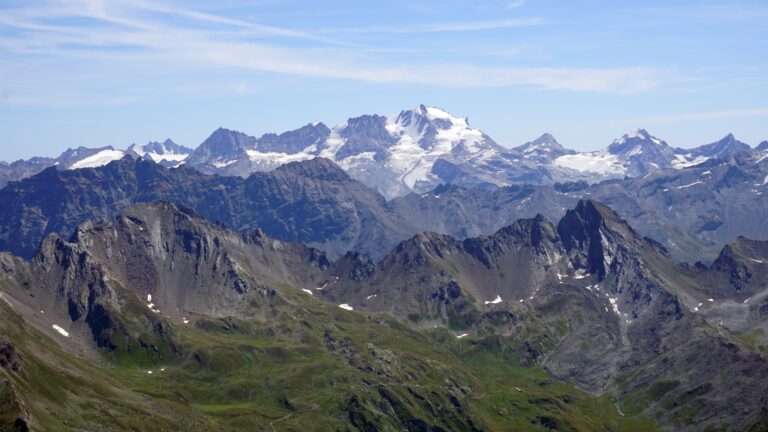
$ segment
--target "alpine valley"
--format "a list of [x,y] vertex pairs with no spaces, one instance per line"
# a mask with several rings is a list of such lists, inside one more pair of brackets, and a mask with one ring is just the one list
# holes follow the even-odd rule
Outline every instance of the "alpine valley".
[[69,149],[57,158],[38,157],[0,165],[0,430],[134,430],[503,431],[515,430],[612,431],[768,431],[768,178],[768,141],[751,148],[731,135],[696,148],[679,149],[639,128],[594,152],[578,152],[563,147],[549,133],[517,147],[504,146],[443,109],[422,106],[390,116],[363,115],[331,128],[317,121],[288,132],[255,136],[218,128],[194,150],[168,140],[125,148]]

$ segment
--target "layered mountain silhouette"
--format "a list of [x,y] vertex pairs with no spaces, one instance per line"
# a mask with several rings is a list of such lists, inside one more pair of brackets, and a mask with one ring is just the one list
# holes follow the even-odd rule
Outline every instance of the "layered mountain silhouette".
[[518,219],[542,214],[552,220],[558,219],[582,197],[592,197],[608,204],[620,212],[644,235],[661,242],[675,258],[689,262],[714,260],[722,246],[741,235],[757,239],[768,239],[768,206],[764,204],[768,166],[768,158],[748,157],[725,161],[713,161],[691,168],[660,170],[644,177],[596,184],[572,183],[543,186],[523,185],[492,189],[482,187],[464,188],[452,185],[443,185],[426,194],[413,194],[390,201],[351,177],[331,161],[322,158],[286,164],[271,172],[253,174],[247,178],[206,175],[186,167],[170,169],[146,160],[123,159],[97,168],[64,171],[50,168],[31,178],[10,184],[0,191],[0,197],[5,204],[0,210],[0,249],[30,258],[46,235],[53,232],[66,237],[84,220],[102,220],[116,215],[121,209],[138,202],[165,200],[189,207],[208,218],[238,230],[258,227],[274,238],[286,241],[301,241],[324,250],[333,258],[353,250],[373,259],[380,258],[401,241],[427,230],[462,238],[492,233]]

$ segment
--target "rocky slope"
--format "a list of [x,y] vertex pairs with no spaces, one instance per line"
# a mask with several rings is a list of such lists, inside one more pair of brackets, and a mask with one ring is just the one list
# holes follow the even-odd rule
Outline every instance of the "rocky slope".
[[605,429],[642,430],[654,427],[649,421],[619,415],[608,398],[595,398],[546,376],[535,364],[519,364],[525,353],[500,351],[494,338],[462,344],[443,330],[417,331],[383,314],[354,314],[314,299],[336,272],[321,253],[302,245],[271,240],[258,231],[241,234],[200,218],[189,211],[164,202],[134,205],[107,223],[83,223],[69,241],[52,234],[30,261],[0,254],[0,324],[4,360],[0,369],[0,406],[8,407],[0,418],[3,427],[19,424],[35,430],[124,430],[184,427],[189,430],[289,429],[322,430],[414,430]]
[[188,168],[166,169],[149,161],[123,160],[98,168],[67,171],[51,169],[0,190],[0,196],[6,205],[0,209],[0,248],[29,258],[46,235],[52,231],[68,237],[77,225],[86,220],[102,220],[115,215],[123,208],[137,202],[165,200],[189,207],[208,218],[238,229],[261,227],[268,235],[282,240],[301,241],[325,250],[333,258],[352,250],[378,260],[401,241],[423,231],[431,231],[460,238],[490,234],[520,218],[530,218],[540,213],[552,220],[557,220],[582,197],[592,197],[611,205],[643,235],[662,242],[675,258],[690,262],[714,260],[722,246],[741,235],[757,239],[768,239],[765,194],[768,158],[750,156],[710,162],[689,168],[659,170],[643,177],[605,182],[599,184],[571,183],[549,186],[515,185],[502,188],[440,186],[427,194],[413,194],[387,202],[382,196],[364,186],[328,160],[319,159],[287,164],[272,172],[255,174],[247,178],[207,176]]
[[592,185],[585,183],[569,183],[550,186],[512,186],[496,189],[442,186],[427,194],[414,194],[391,201],[392,205],[401,216],[410,218],[416,225],[441,233],[462,237],[491,233],[519,218],[530,217],[540,213],[552,220],[558,219],[582,197],[590,197],[602,201],[614,208],[641,233],[663,243],[673,256],[692,263],[699,260],[711,262],[724,245],[741,235],[762,240],[768,239],[768,217],[765,194],[768,190],[768,160],[762,155],[742,155],[728,160],[714,160],[695,166],[679,169],[661,169],[641,177],[603,182]]
[[[32,376],[11,369],[39,368],[52,356],[70,366],[47,370],[40,378],[56,384],[74,372],[103,389],[119,384],[137,411],[162,406],[147,417],[160,424],[182,424],[175,411],[194,423],[227,428],[280,421],[307,413],[330,428],[410,428],[425,424],[430,429],[595,428],[584,394],[565,394],[536,371],[542,368],[557,379],[574,381],[581,389],[618,398],[618,405],[603,422],[630,421],[641,413],[674,430],[759,429],[766,425],[766,341],[760,336],[765,324],[767,243],[740,239],[725,249],[712,267],[677,264],[660,244],[641,236],[612,210],[596,201],[581,201],[554,226],[542,216],[514,222],[491,236],[460,240],[428,232],[403,242],[377,263],[351,253],[332,263],[321,252],[299,244],[274,241],[258,231],[237,233],[169,203],[140,204],[103,223],[82,223],[69,241],[51,234],[30,261],[0,254],[0,305],[12,320],[0,322],[11,341],[6,341],[4,374],[12,384],[9,402],[23,422],[45,424],[51,409],[37,392]],[[239,384],[266,371],[281,378],[273,385],[298,393],[275,392],[268,378],[266,391],[241,391]],[[125,407],[106,395],[102,404],[124,423],[116,429],[138,427],[136,417],[126,416]],[[220,384],[212,400],[192,389],[211,379]],[[74,425],[95,427],[101,417],[63,416]],[[50,353],[34,340],[52,338],[60,343],[63,353]],[[106,379],[97,364],[104,358],[119,369]],[[309,360],[316,374],[290,375]],[[273,407],[248,416],[235,406]],[[227,407],[237,416],[220,417],[213,406]],[[474,376],[483,376],[507,385],[502,389]],[[315,393],[300,391],[292,383],[309,384]],[[551,397],[570,397],[555,410]],[[497,393],[490,401],[481,395],[493,387]]]
[[[768,371],[763,334],[766,318],[760,315],[768,281],[762,268],[766,243],[741,241],[723,250],[723,256],[733,256],[740,249],[738,264],[725,265],[726,258],[719,259],[711,268],[678,265],[660,244],[639,235],[612,210],[594,201],[580,201],[574,210],[569,210],[555,228],[542,217],[518,222],[489,237],[458,241],[442,235],[422,234],[402,244],[378,264],[347,258],[338,274],[340,279],[322,290],[322,298],[362,311],[388,311],[422,327],[447,326],[459,338],[497,334],[513,335],[512,345],[557,377],[572,380],[588,391],[610,393],[625,401],[626,410],[643,411],[678,429],[700,430],[708,426],[737,430],[765,426],[765,407],[768,402],[754,378]],[[747,274],[759,294],[740,286]],[[736,302],[750,295],[751,306],[734,307]],[[750,307],[749,325],[738,325]],[[743,269],[744,262],[763,271]],[[743,279],[733,279],[734,272]],[[724,273],[729,277],[712,277]]]
[[321,159],[286,165],[268,173],[257,173],[247,178],[208,176],[188,168],[167,169],[150,161],[126,158],[98,168],[66,171],[50,168],[36,176],[8,186],[0,191],[1,200],[7,204],[0,212],[0,250],[7,250],[24,257],[31,256],[48,232],[69,236],[77,225],[87,220],[103,220],[115,215],[124,208],[138,202],[165,200],[193,208],[198,213],[236,229],[261,228],[271,236],[279,239],[320,245],[334,257],[351,250],[365,250],[373,254],[382,254],[393,245],[415,232],[393,217],[393,213],[382,197],[350,177],[329,161]]

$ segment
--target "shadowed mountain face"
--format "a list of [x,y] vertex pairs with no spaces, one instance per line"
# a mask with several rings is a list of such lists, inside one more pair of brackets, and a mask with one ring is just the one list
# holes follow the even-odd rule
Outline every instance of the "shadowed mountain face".
[[101,220],[116,215],[121,209],[134,203],[162,199],[192,208],[206,217],[236,229],[262,228],[269,236],[288,241],[301,241],[320,248],[336,258],[351,249],[374,259],[381,258],[401,241],[426,230],[461,238],[490,234],[518,219],[542,214],[551,220],[557,220],[582,197],[592,197],[611,205],[643,235],[660,241],[675,258],[690,262],[714,260],[723,245],[741,235],[757,239],[768,239],[768,206],[764,205],[768,159],[748,157],[709,163],[684,169],[661,170],[641,178],[606,182],[591,186],[584,183],[571,183],[552,186],[511,186],[503,188],[440,186],[426,194],[413,194],[388,202],[328,160],[320,158],[287,164],[272,172],[255,174],[247,178],[208,176],[187,168],[165,169],[148,161],[121,160],[103,167],[70,171],[49,170],[0,190],[0,197],[5,204],[0,210],[0,248],[29,258],[45,236],[52,231],[68,237],[76,226],[86,220]]
[[683,169],[661,169],[643,177],[605,182],[593,185],[582,183],[570,183],[551,186],[512,186],[495,189],[442,186],[427,194],[419,195],[413,194],[390,202],[403,218],[406,214],[418,225],[442,233],[460,237],[491,233],[517,219],[542,214],[551,220],[559,219],[584,196],[606,203],[623,216],[641,234],[661,242],[675,258],[689,262],[714,260],[722,247],[740,235],[761,240],[768,239],[768,194],[768,158],[740,156],[730,160],[714,161]]
[[166,169],[152,162],[127,158],[99,168],[70,171],[61,171],[51,168],[32,178],[12,184],[0,191],[0,200],[8,204],[0,210],[0,248],[28,258],[34,253],[43,237],[50,233],[69,236],[77,225],[87,220],[102,220],[114,216],[122,209],[135,203],[157,200],[165,200],[189,207],[208,218],[238,229],[261,228],[271,236],[279,239],[320,245],[334,257],[353,249],[365,250],[374,255],[382,255],[390,247],[415,232],[399,222],[382,197],[350,177],[330,161],[319,159],[286,165],[270,173],[258,173],[247,178],[208,176],[191,169]]
[[[646,413],[670,428],[697,430],[709,426],[737,431],[765,425],[765,389],[768,365],[764,352],[768,302],[768,245],[742,238],[725,248],[712,267],[680,265],[671,259],[662,245],[640,236],[611,209],[595,201],[581,201],[555,226],[541,216],[516,222],[489,236],[461,240],[428,232],[401,243],[376,264],[352,252],[331,263],[323,253],[300,244],[272,240],[259,231],[237,233],[169,203],[140,204],[105,222],[80,224],[69,242],[51,234],[30,261],[0,255],[2,299],[32,328],[65,342],[64,351],[159,370],[160,365],[202,368],[215,374],[236,366],[215,353],[222,338],[245,349],[246,339],[215,336],[216,332],[266,331],[305,350],[323,349],[314,357],[344,362],[343,370],[356,370],[353,382],[409,382],[413,392],[355,383],[376,393],[343,392],[346,409],[359,414],[343,422],[380,422],[371,407],[385,404],[394,410],[390,418],[406,429],[415,419],[447,429],[485,429],[485,401],[468,397],[482,385],[463,375],[498,357],[527,368],[543,368],[558,379],[570,380],[588,392],[617,396],[621,410],[632,415]],[[456,355],[435,347],[426,363],[405,353],[436,344],[418,339],[411,327],[426,329],[446,328],[441,345],[466,344],[472,364],[454,365],[456,380],[446,388],[435,365]],[[435,413],[408,409],[412,397],[439,408]],[[371,342],[359,346],[348,325],[351,319]],[[441,389],[436,395],[418,389],[426,385]],[[373,335],[390,331],[390,343]],[[14,341],[29,350],[30,343],[17,336]],[[292,348],[283,348],[280,355],[290,360]],[[422,348],[392,345],[395,340]],[[401,321],[391,321],[379,312],[391,314]],[[361,314],[347,314],[338,304]],[[38,354],[26,350],[22,360]]]
[[764,205],[768,158],[744,156],[683,169],[661,170],[641,178],[606,182],[591,186],[584,183],[570,183],[551,186],[512,186],[500,188],[441,186],[426,194],[413,194],[388,202],[380,195],[356,181],[332,162],[322,158],[288,164],[272,172],[255,174],[246,179],[208,176],[187,168],[165,169],[148,161],[124,159],[103,167],[68,171],[51,169],[0,190],[0,197],[6,205],[0,208],[0,248],[29,258],[47,233],[54,232],[68,237],[76,226],[86,220],[100,220],[116,215],[121,209],[134,203],[161,199],[187,206],[206,217],[236,229],[262,228],[270,236],[283,240],[304,242],[322,249],[334,258],[352,249],[377,260],[400,242],[422,231],[432,231],[460,238],[490,234],[520,218],[542,214],[551,220],[559,219],[585,195],[610,204],[643,235],[660,241],[675,258],[691,262],[699,260],[710,262],[725,244],[741,235],[758,239],[768,239],[768,214]]

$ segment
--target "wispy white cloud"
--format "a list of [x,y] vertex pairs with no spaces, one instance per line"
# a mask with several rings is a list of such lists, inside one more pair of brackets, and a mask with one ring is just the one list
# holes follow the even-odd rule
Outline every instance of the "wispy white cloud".
[[538,18],[510,18],[506,19],[481,21],[455,22],[434,23],[404,26],[383,26],[361,27],[339,28],[330,28],[322,29],[321,32],[326,33],[424,33],[451,32],[466,32],[492,30],[529,26],[535,26],[544,24],[545,20]]
[[[523,65],[490,65],[468,61],[448,62],[433,58],[426,62],[419,53],[390,55],[310,32],[252,22],[244,19],[225,17],[189,9],[177,4],[140,2],[88,0],[74,4],[55,1],[39,6],[26,5],[19,8],[6,8],[0,16],[0,26],[11,31],[0,34],[0,49],[6,52],[0,75],[12,92],[6,103],[52,103],[57,98],[88,103],[95,98],[79,96],[98,85],[105,89],[127,77],[135,70],[148,75],[141,91],[109,96],[110,101],[132,100],[147,93],[152,98],[152,85],[164,91],[181,71],[197,71],[201,85],[208,85],[208,71],[216,70],[265,72],[311,78],[351,80],[370,83],[482,88],[522,86],[545,90],[630,94],[652,89],[672,77],[671,71],[642,67],[600,68],[563,67],[530,67]],[[429,24],[385,30],[389,32],[457,32],[540,24],[541,20],[535,18],[455,23]],[[56,75],[46,72],[55,64]],[[168,14],[180,19],[167,19]],[[81,25],[84,18],[90,25]]]
[[507,3],[506,8],[509,9],[515,9],[521,7],[527,3],[527,1],[525,0],[518,0],[514,1],[511,1]]

